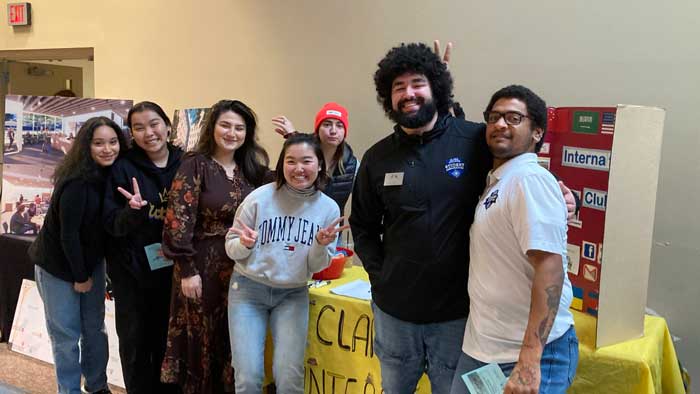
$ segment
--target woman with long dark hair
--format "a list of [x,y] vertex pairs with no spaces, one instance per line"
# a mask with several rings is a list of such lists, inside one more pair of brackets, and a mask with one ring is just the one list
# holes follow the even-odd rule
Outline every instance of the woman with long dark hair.
[[105,181],[110,167],[126,147],[126,141],[119,126],[107,117],[94,117],[84,123],[75,138],[73,145],[53,174],[54,190],[42,230],[30,249],[30,256],[35,264],[35,277],[39,293],[43,301],[47,328],[51,340],[59,393],[81,393],[81,374],[85,379],[84,391],[91,393],[109,393],[106,374],[108,355],[107,335],[104,327],[105,273],[105,263],[106,235],[100,219],[105,187]]
[[163,382],[178,383],[186,394],[195,393],[199,394],[233,392],[233,375],[227,323],[227,304],[228,286],[234,263],[225,253],[224,239],[233,222],[235,211],[243,199],[254,189],[272,179],[268,166],[269,160],[266,152],[256,141],[256,116],[248,106],[238,100],[222,100],[213,106],[207,119],[195,152],[186,156],[173,181],[169,196],[163,233],[163,251],[165,256],[174,260],[173,286],[167,347],[161,375]]
[[173,267],[159,257],[161,247],[163,222],[167,205],[167,194],[181,161],[183,151],[167,142],[172,128],[170,120],[161,107],[156,103],[145,101],[133,106],[126,117],[132,138],[132,147],[112,167],[106,190],[103,216],[106,230],[112,236],[117,247],[107,256],[107,271],[111,280],[115,301],[115,314],[120,356],[125,384],[129,394],[172,393],[179,391],[177,386],[160,383],[160,372],[166,346]]

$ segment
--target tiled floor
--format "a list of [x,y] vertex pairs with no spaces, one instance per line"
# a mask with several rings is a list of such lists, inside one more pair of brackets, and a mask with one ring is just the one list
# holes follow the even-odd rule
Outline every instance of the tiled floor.
[[[0,343],[0,394],[32,393],[33,394],[51,394],[56,393],[55,373],[52,365],[43,362],[14,352],[10,351],[6,343]],[[121,389],[112,387],[113,393],[126,393]]]

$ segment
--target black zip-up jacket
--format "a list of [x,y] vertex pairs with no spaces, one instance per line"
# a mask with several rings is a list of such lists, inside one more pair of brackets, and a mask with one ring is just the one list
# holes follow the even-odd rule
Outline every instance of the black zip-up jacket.
[[350,222],[356,251],[369,275],[372,287],[373,300],[381,310],[401,320],[416,323],[435,323],[463,318],[468,315],[469,301],[467,288],[469,253],[469,230],[479,196],[483,192],[486,175],[493,162],[485,142],[485,125],[466,121],[450,116],[443,115],[439,117],[433,129],[418,136],[407,135],[399,126],[395,126],[394,133],[375,144],[363,156],[354,186]]
[[338,205],[342,216],[347,202],[352,191],[355,175],[357,168],[357,160],[352,151],[351,147],[346,143],[344,147],[342,159],[343,165],[345,172],[341,175],[339,166],[336,167],[329,182],[324,188],[323,192],[334,200]]
[[[104,205],[103,220],[106,231],[113,237],[113,245],[109,248],[107,256],[108,270],[111,276],[116,276],[125,271],[144,288],[152,286],[149,266],[144,247],[162,241],[163,221],[167,205],[167,196],[173,179],[180,165],[183,151],[174,146],[168,144],[169,154],[168,161],[165,168],[156,167],[141,148],[135,145],[112,166],[111,174],[107,182]],[[130,208],[127,199],[117,190],[119,186],[133,194],[132,177],[137,179],[142,198],[149,203],[139,210]],[[114,268],[125,268],[117,273]],[[114,267],[118,263],[122,267]],[[167,272],[161,269],[157,271]]]
[[29,254],[32,261],[52,275],[67,282],[80,283],[87,281],[91,276],[96,266],[104,260],[106,235],[100,220],[105,188],[104,178],[108,175],[107,169],[102,169],[97,179],[89,180],[78,178],[66,180],[55,189],[52,196],[50,207],[39,235],[30,248]]

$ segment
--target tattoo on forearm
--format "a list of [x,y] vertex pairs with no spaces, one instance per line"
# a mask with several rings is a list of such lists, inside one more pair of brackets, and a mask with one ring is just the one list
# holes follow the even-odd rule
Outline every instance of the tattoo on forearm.
[[528,386],[535,382],[536,378],[536,372],[533,367],[529,365],[524,366],[519,368],[513,372],[514,382],[519,385],[524,386]]
[[537,335],[543,347],[546,345],[547,338],[552,327],[557,314],[559,305],[562,288],[562,284],[558,284],[547,287],[545,291],[547,294],[547,314],[540,324],[538,330]]

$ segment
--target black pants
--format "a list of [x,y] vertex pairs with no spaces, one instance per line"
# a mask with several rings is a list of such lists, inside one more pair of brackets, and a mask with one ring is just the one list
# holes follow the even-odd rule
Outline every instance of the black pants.
[[180,393],[179,388],[175,385],[164,384],[160,382],[160,372],[166,346],[172,281],[172,267],[162,268],[149,274],[146,283],[140,283],[120,264],[113,262],[107,266],[112,283],[116,312],[115,316],[117,333],[119,338],[119,350],[126,389],[129,394]]

